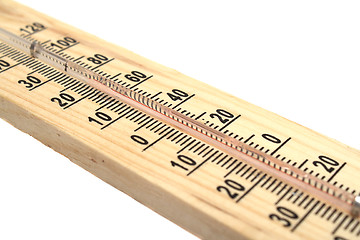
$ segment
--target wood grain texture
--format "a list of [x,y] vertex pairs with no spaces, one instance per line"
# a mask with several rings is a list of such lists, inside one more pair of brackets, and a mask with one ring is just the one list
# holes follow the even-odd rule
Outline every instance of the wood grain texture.
[[[52,81],[31,92],[17,83],[26,77],[30,70],[21,64],[2,73],[0,89],[0,116],[21,130],[28,133],[56,151],[66,156],[72,161],[157,212],[200,237],[206,239],[330,239],[332,230],[344,219],[342,214],[333,225],[337,213],[328,221],[319,218],[322,212],[318,215],[309,215],[304,222],[299,222],[313,206],[313,213],[320,209],[322,203],[315,204],[316,200],[312,201],[307,209],[294,208],[300,218],[291,222],[291,228],[284,228],[282,222],[270,220],[269,215],[277,213],[276,206],[293,208],[291,202],[283,200],[277,203],[287,188],[278,196],[262,188],[256,188],[237,204],[227,195],[216,190],[217,186],[224,186],[224,175],[228,174],[227,170],[208,163],[193,175],[187,176],[181,169],[172,167],[169,161],[177,159],[177,152],[182,148],[170,141],[161,141],[145,151],[141,145],[129,139],[139,125],[122,119],[101,131],[97,125],[89,124],[88,117],[93,115],[99,104],[86,99],[66,109],[60,108],[49,99],[58,96],[63,87]],[[44,15],[10,1],[3,1],[0,7],[1,27],[20,35],[19,29],[33,22],[40,22],[48,28],[31,36],[40,41],[63,39],[67,35],[81,43],[63,52],[75,59],[82,56],[91,57],[97,52],[114,60],[99,68],[112,76],[118,73],[128,73],[135,70],[153,77],[138,87],[150,94],[171,92],[175,88],[196,96],[180,106],[196,116],[204,112],[211,113],[224,108],[235,116],[242,116],[225,129],[245,138],[255,135],[250,141],[274,152],[278,146],[262,137],[263,133],[270,133],[283,141],[291,137],[291,141],[275,153],[286,157],[299,165],[308,159],[303,168],[308,167],[333,182],[337,181],[352,190],[359,189],[360,183],[353,181],[360,173],[360,152],[258,107],[220,91],[194,79],[137,55],[127,50],[80,31]],[[322,168],[314,168],[313,162],[320,155],[325,155],[337,160],[341,164],[346,163],[340,174],[332,177],[338,167],[330,174]],[[249,190],[254,184],[243,180],[235,170],[225,178],[240,182]],[[157,135],[142,129],[136,132],[151,143],[158,139]],[[194,158],[198,162],[203,161],[187,148],[181,153]],[[65,92],[72,95],[78,100],[83,96],[68,88]],[[351,239],[355,235],[339,228],[342,236]],[[116,118],[117,114],[104,107],[104,113]],[[44,81],[48,79],[38,72],[31,74]],[[6,55],[3,59],[14,65],[16,62]],[[204,119],[216,122],[207,113]],[[266,182],[266,178],[259,179],[259,186]],[[289,198],[295,190],[291,189],[285,198]],[[161,99],[171,100],[164,95]],[[281,191],[281,185],[275,192]],[[291,231],[298,223],[299,227]]]

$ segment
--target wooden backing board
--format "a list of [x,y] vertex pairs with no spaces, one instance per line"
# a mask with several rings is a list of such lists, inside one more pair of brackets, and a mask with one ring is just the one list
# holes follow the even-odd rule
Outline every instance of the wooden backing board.
[[[319,216],[309,216],[303,224],[300,220],[306,215],[308,209],[294,208],[299,218],[291,220],[292,228],[301,223],[294,231],[284,227],[282,222],[271,220],[269,216],[276,213],[279,207],[293,209],[291,203],[283,201],[274,205],[282,194],[276,195],[257,187],[239,203],[235,203],[228,195],[218,191],[217,187],[224,185],[224,178],[243,183],[246,190],[252,189],[253,184],[245,181],[239,177],[235,170],[225,178],[227,170],[208,163],[189,177],[182,169],[171,166],[170,161],[177,161],[181,147],[173,142],[160,141],[145,151],[142,145],[131,139],[134,135],[139,136],[151,143],[158,139],[157,135],[143,128],[134,133],[139,123],[132,123],[122,119],[103,130],[89,121],[99,107],[98,103],[88,100],[75,91],[68,89],[64,92],[81,101],[65,109],[60,107],[52,99],[60,96],[63,87],[52,80],[31,92],[17,81],[24,78],[33,71],[21,64],[14,66],[17,62],[9,57],[4,57],[13,67],[1,73],[0,98],[0,116],[19,129],[28,133],[56,151],[66,156],[72,161],[157,212],[198,236],[207,239],[303,239],[325,239],[330,237],[334,226],[331,222],[319,220]],[[205,120],[212,121],[221,128],[220,122],[216,122],[208,113],[216,113],[216,109],[225,109],[239,118],[225,129],[250,140],[263,147],[272,151],[277,150],[277,145],[263,137],[263,133],[270,133],[278,139],[284,140],[291,138],[291,142],[276,152],[300,165],[304,163],[303,168],[308,167],[328,179],[339,182],[351,190],[360,188],[360,183],[352,181],[360,172],[360,164],[355,160],[360,158],[360,152],[251,104],[222,92],[196,80],[137,55],[127,50],[114,45],[11,1],[4,1],[0,6],[0,14],[1,27],[20,35],[19,29],[34,22],[42,23],[47,28],[30,36],[40,41],[46,41],[50,39],[53,43],[67,35],[81,43],[62,52],[75,58],[83,56],[85,60],[95,54],[101,54],[113,60],[98,69],[113,76],[122,71],[123,75],[132,71],[138,71],[153,77],[139,86],[142,90],[154,95],[160,91],[164,93],[179,89],[194,96],[180,106],[197,116],[206,111]],[[321,155],[325,155],[332,159],[338,160],[341,174],[333,176],[323,169],[314,167],[313,162]],[[188,149],[181,151],[182,156],[189,156],[197,161],[197,166],[202,160]],[[44,82],[49,78],[38,72],[30,74]],[[119,116],[105,107],[102,111],[115,119]],[[315,211],[322,205],[315,200],[308,205]],[[343,231],[341,235],[352,239],[353,234]],[[259,179],[259,185],[265,184],[266,178]],[[161,99],[171,100],[163,93]],[[340,169],[345,160],[347,167]],[[240,162],[234,162],[234,167]]]

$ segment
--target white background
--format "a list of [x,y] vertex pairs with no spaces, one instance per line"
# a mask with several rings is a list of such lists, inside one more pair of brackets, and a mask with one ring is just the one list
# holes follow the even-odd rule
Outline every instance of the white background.
[[[360,123],[359,105],[360,51],[360,6],[358,1],[167,1],[69,1],[22,1],[23,3],[56,18],[200,80],[340,141],[359,149]],[[195,239],[195,237],[108,185],[32,138],[0,120],[0,239]]]

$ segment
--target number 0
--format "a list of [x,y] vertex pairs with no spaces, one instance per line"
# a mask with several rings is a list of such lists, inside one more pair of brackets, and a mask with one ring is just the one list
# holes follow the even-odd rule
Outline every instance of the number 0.
[[133,135],[132,134],[131,139],[138,143],[142,145],[147,145],[148,143],[148,141],[142,137],[137,135]]

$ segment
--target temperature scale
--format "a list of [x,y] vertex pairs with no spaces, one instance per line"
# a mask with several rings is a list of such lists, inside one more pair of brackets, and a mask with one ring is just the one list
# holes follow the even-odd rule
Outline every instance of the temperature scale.
[[13,9],[1,13],[0,40],[0,116],[16,127],[33,136],[87,170],[200,237],[208,239],[247,239],[251,238],[284,239],[352,239],[360,236],[359,216],[360,212],[359,182],[355,181],[360,170],[359,151],[345,146],[276,115],[139,56],[124,49],[112,45],[18,4],[6,0],[2,9]]

